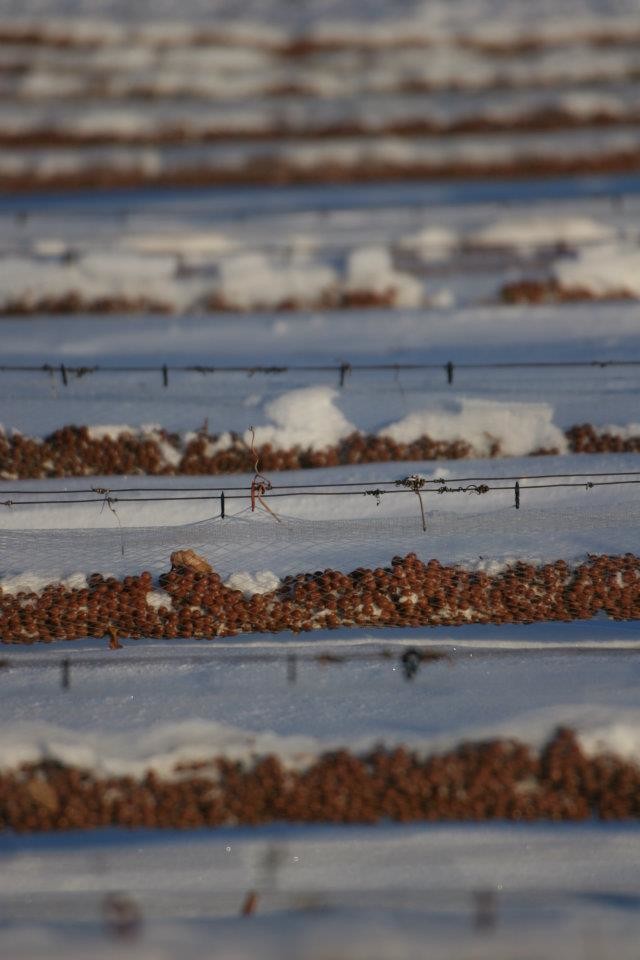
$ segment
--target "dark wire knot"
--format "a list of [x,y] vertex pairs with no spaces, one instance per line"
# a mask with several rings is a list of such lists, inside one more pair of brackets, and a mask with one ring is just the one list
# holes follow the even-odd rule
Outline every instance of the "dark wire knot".
[[395,481],[395,485],[407,488],[417,493],[419,490],[423,489],[427,481],[424,477],[414,474]]
[[490,488],[488,485],[484,484],[479,485],[471,484],[466,486],[450,487],[445,484],[437,488],[437,493],[440,494],[461,492],[462,493],[475,493],[479,495],[485,494],[489,492]]
[[404,487],[415,493],[419,502],[423,532],[426,532],[426,519],[421,495],[421,491],[424,487],[426,483],[426,479],[418,475],[409,475],[408,477],[395,481],[395,485]]

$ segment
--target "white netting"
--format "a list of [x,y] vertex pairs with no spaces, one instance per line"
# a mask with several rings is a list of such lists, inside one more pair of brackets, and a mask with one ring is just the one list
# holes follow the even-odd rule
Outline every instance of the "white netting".
[[176,526],[119,528],[114,517],[114,529],[12,530],[0,533],[0,575],[4,578],[28,571],[54,580],[78,572],[103,572],[119,577],[147,570],[156,575],[169,569],[171,552],[190,548],[206,559],[223,579],[238,571],[272,571],[278,576],[316,571],[327,567],[347,571],[361,565],[371,567],[388,564],[393,556],[414,552],[424,562],[434,557],[443,563],[457,563],[477,569],[490,561],[505,562],[524,559],[536,562],[582,559],[587,553],[618,554],[637,551],[637,531],[640,520],[640,504],[626,503],[588,509],[579,506],[509,508],[480,514],[427,513],[427,530],[423,531],[417,503],[414,516],[350,520],[311,521],[280,515],[280,523],[261,512]]

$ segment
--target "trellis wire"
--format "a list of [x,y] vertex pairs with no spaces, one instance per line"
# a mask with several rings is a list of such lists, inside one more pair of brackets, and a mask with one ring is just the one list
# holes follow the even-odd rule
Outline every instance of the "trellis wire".
[[[152,492],[210,492],[247,491],[247,485],[234,486],[227,484],[222,485],[178,487],[174,486],[132,487],[97,487],[79,488],[75,490],[61,489],[36,490],[21,488],[3,488],[0,480],[0,491],[5,494],[18,495],[46,495],[59,494],[72,495],[90,493],[109,494],[113,493]],[[526,473],[526,479],[554,479],[604,477],[640,477],[640,470],[626,470],[624,471],[598,471],[538,474]],[[362,493],[363,481],[335,481],[323,483],[272,484],[270,490],[275,491],[309,491],[326,488],[359,488]],[[449,478],[419,478],[423,483],[443,485],[463,482],[522,481],[523,474],[513,475],[489,476],[479,475]],[[367,481],[367,487],[395,486],[398,481],[393,478]]]
[[[180,664],[194,664],[214,661],[226,664],[238,663],[244,666],[250,663],[259,664],[288,662],[292,656],[299,663],[314,664],[321,667],[357,662],[392,662],[400,660],[408,653],[414,654],[422,662],[451,661],[450,652],[422,646],[416,647],[405,643],[393,649],[386,647],[370,651],[338,651],[332,650],[301,652],[286,649],[260,653],[243,650],[241,655],[217,650],[213,647],[205,653],[198,655],[191,654],[180,657]],[[11,657],[0,659],[0,670],[27,669],[41,670],[56,666],[67,679],[71,668],[85,667],[92,670],[111,666],[109,660],[78,656],[44,660],[43,658]],[[174,662],[175,658],[169,655],[155,655],[151,656],[127,655],[126,660],[128,665],[144,666],[148,664],[163,665]],[[493,655],[497,651],[485,651]],[[630,652],[636,652],[633,647]]]
[[[213,901],[219,914],[250,916],[244,908],[250,895],[262,916],[272,916],[284,910],[308,918],[310,909],[324,919],[333,911],[365,911],[365,915],[382,906],[398,915],[428,910],[451,924],[452,915],[457,919],[459,935],[469,927],[474,932],[486,933],[514,915],[521,921],[523,910],[543,912],[534,934],[540,935],[549,910],[566,912],[586,899],[583,889],[524,888],[511,890],[433,886],[428,877],[419,884],[357,889],[315,886],[286,889],[277,884],[278,875],[288,858],[287,841],[258,833],[250,839],[257,856],[250,858],[256,878],[254,887],[245,888],[230,880],[223,891],[206,886],[202,889],[172,889],[170,901],[158,897],[153,888],[111,894],[109,883],[86,889],[46,891],[25,897],[18,893],[2,894],[0,904],[9,924],[19,924],[27,919],[33,923],[34,909],[38,916],[64,918],[64,924],[86,927],[88,920],[102,923],[102,940],[131,943],[140,942],[142,923],[166,922],[169,905],[171,920],[189,918],[191,923],[198,923],[201,916],[211,922]],[[136,928],[121,930],[108,914],[114,897],[129,906],[137,920]],[[363,955],[347,943],[338,954],[346,960]],[[393,847],[385,853],[401,871],[406,865]],[[100,872],[102,878],[110,879],[114,864],[106,858]],[[139,843],[148,841],[147,831],[127,831]],[[412,935],[413,926],[408,924],[408,943],[423,943]],[[509,952],[499,949],[494,952],[498,960],[504,960]],[[635,892],[627,897],[635,905],[637,898]],[[185,901],[190,907],[186,914],[183,908]]]
[[[450,666],[460,659],[461,655],[454,646],[452,651],[422,646],[399,645],[396,649],[385,647],[372,651],[338,652],[333,651],[304,652],[284,650],[257,654],[245,651],[240,655],[212,650],[198,656],[191,655],[180,659],[181,664],[192,664],[218,662],[227,665],[236,664],[244,668],[248,665],[285,664],[287,682],[293,686],[298,678],[298,667],[302,665],[318,669],[343,666],[351,663],[393,664],[395,670],[399,667],[406,681],[415,679],[421,667],[443,661]],[[100,669],[101,667],[112,668],[113,660],[65,656],[54,661],[37,658],[0,658],[0,673],[23,669],[40,671],[55,668],[60,671],[60,687],[64,690],[71,690],[72,668]],[[563,644],[549,650],[535,648],[526,650],[527,656],[567,653],[574,655],[593,655],[593,648],[576,648],[575,644]],[[149,664],[165,665],[174,661],[174,657],[163,655],[147,656],[126,656],[126,665],[145,666]],[[513,655],[513,650],[488,649],[474,649],[472,656],[493,659]],[[637,646],[620,647],[607,644],[607,655],[637,656],[640,652]],[[76,673],[74,677],[74,687],[80,682]],[[462,656],[469,655],[463,650]]]
[[[243,667],[249,664],[275,664],[288,663],[292,657],[300,664],[321,667],[338,666],[354,663],[395,663],[408,654],[416,654],[422,663],[445,661],[450,664],[473,655],[474,659],[498,659],[513,657],[516,652],[513,647],[465,646],[457,637],[446,644],[437,641],[426,646],[421,643],[417,646],[404,642],[370,651],[329,650],[319,651],[292,651],[284,644],[282,650],[256,653],[244,648],[236,653],[218,650],[221,640],[201,654],[182,654],[178,660],[181,665],[217,662],[225,665],[236,664]],[[569,653],[575,656],[591,656],[605,652],[607,656],[640,656],[640,642],[607,640],[605,649],[602,643],[583,644],[579,641],[558,642],[550,641],[540,646],[529,646],[524,640],[517,648],[517,656],[537,657],[560,656]],[[0,657],[0,672],[23,669],[40,671],[54,669],[61,672],[61,685],[68,688],[72,668],[111,669],[114,662],[110,659],[73,655],[52,658],[15,656]],[[177,662],[172,654],[147,656],[126,654],[124,661],[128,666],[165,665]],[[206,645],[208,640],[196,640],[198,644]]]
[[[632,174],[628,176],[607,175],[589,180],[583,178],[577,183],[539,181],[524,199],[520,185],[499,184],[496,191],[496,183],[486,184],[490,196],[477,199],[479,184],[472,184],[473,202],[491,202],[499,208],[509,209],[515,206],[538,207],[574,204],[579,199],[602,201],[617,210],[638,197],[638,178]],[[202,204],[202,190],[196,201],[184,204],[174,202],[167,208],[157,206],[157,198],[147,202],[140,196],[138,202],[122,201],[120,191],[111,205],[99,204],[100,219],[126,222],[133,218],[161,218],[172,226],[176,217],[204,220],[209,224],[213,213],[220,213],[219,202],[223,198],[222,210],[235,220],[246,221],[249,216],[262,219],[272,212],[270,207],[262,208],[258,191],[252,191],[247,204],[247,191],[240,188],[221,188],[205,192],[214,205]],[[283,204],[283,196],[278,200],[285,213],[298,212],[319,216],[342,210],[344,205],[340,198],[347,195],[350,210],[362,211],[373,207],[376,211],[397,208],[414,210],[420,202],[418,212],[423,214],[430,209],[423,184],[394,184],[394,193],[399,199],[391,204],[384,191],[377,191],[369,184],[343,186],[333,183],[330,188],[316,188],[306,193],[304,203]],[[24,196],[10,204],[4,203],[0,215],[22,225],[39,218],[62,218],[66,220],[92,220],[96,217],[95,194],[87,200],[86,194],[78,197],[64,196],[64,204],[38,199],[38,205],[29,205]],[[457,196],[450,201],[442,200],[438,206],[466,206],[465,192],[458,184]],[[326,192],[335,203],[319,202]],[[284,189],[295,198],[297,190]],[[259,193],[269,195],[269,188],[264,188]]]
[[222,365],[191,364],[179,365],[164,363],[156,365],[74,365],[46,363],[38,365],[10,364],[0,364],[0,373],[38,373],[59,374],[64,386],[68,386],[70,375],[80,379],[86,376],[99,373],[126,374],[130,373],[159,374],[164,387],[169,387],[170,373],[198,373],[202,375],[246,373],[249,377],[256,374],[277,375],[288,373],[335,373],[338,377],[340,386],[344,386],[347,376],[356,372],[401,372],[437,370],[444,371],[448,384],[452,384],[456,370],[548,369],[631,367],[640,367],[640,359],[635,360],[611,359],[607,360],[596,359],[592,360],[571,360],[459,362],[391,363],[357,363],[264,365],[256,364]]
[[[454,487],[447,485],[431,488],[406,482],[412,478],[391,482],[403,489],[382,489],[375,487],[362,487],[358,489],[319,490],[311,488],[295,489],[284,493],[272,488],[265,492],[265,498],[294,498],[303,496],[322,497],[371,496],[379,500],[384,496],[404,494],[436,494],[440,495],[462,493],[482,495],[493,492],[515,491],[517,509],[519,508],[520,490],[535,491],[547,489],[576,488],[588,490],[598,487],[640,485],[640,479],[623,479],[531,484],[516,481],[515,485],[501,483],[498,477],[498,485],[476,484]],[[28,506],[51,506],[58,505],[73,506],[95,503],[103,506],[121,503],[154,503],[196,501],[209,501],[216,498],[207,493],[190,496],[130,497],[113,496],[113,491],[100,488],[101,492],[98,497],[77,499],[11,500],[0,501],[0,506],[13,507]],[[218,488],[226,500],[251,500],[251,489],[237,487],[232,490],[245,492],[227,492],[229,488]],[[74,492],[65,491],[66,495]]]

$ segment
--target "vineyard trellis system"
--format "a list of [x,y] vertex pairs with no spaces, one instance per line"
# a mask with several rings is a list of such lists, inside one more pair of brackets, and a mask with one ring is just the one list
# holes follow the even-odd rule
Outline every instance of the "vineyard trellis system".
[[[292,685],[297,682],[299,666],[318,668],[337,667],[355,663],[368,663],[376,665],[394,664],[394,669],[399,668],[406,680],[414,679],[422,665],[439,662],[454,665],[460,658],[458,639],[452,650],[436,650],[431,647],[399,645],[399,650],[386,646],[370,652],[356,651],[291,652],[286,650],[256,653],[243,651],[241,655],[222,652],[214,648],[201,655],[187,655],[180,658],[180,664],[219,663],[226,665],[285,665],[287,682]],[[25,657],[0,659],[0,674],[27,669],[39,672],[53,668],[60,672],[60,687],[68,691],[72,685],[72,670],[85,668],[91,671],[112,665],[109,660],[75,656],[46,661],[41,657],[30,659]],[[520,657],[525,650],[528,657],[546,656],[553,654],[591,655],[602,650],[601,644],[584,645],[578,642],[559,643],[550,642],[543,647],[529,647],[524,643],[517,649]],[[136,666],[167,665],[175,661],[169,655],[140,656],[135,655],[126,657],[126,664]],[[606,646],[607,655],[638,656],[640,652],[640,642],[626,642],[622,644],[611,641]],[[513,649],[487,649],[473,647],[473,659],[513,656]],[[462,656],[469,655],[463,648]]]
[[[210,655],[181,657],[180,664],[217,661],[228,665],[241,662],[243,666],[250,664],[285,664],[288,684],[295,684],[298,678],[298,666],[303,665],[323,668],[357,662],[362,663],[392,663],[400,667],[405,680],[413,680],[422,665],[440,661],[453,662],[449,652],[432,650],[428,648],[405,645],[399,652],[386,647],[372,652],[355,651],[338,653],[334,651],[304,653],[283,651],[259,653],[243,653],[241,658],[234,655],[214,652]],[[85,667],[91,669],[108,666],[109,661],[75,657],[71,658],[64,657],[54,664],[60,671],[60,685],[63,690],[71,689],[71,669]],[[49,669],[52,664],[39,658],[34,660],[2,658],[0,662],[0,672],[27,669]],[[150,663],[167,664],[173,659],[167,656],[139,657],[127,657],[127,663],[142,666]]]
[[[575,203],[577,198],[595,198],[608,204],[611,209],[618,212],[623,210],[627,200],[635,201],[638,194],[637,178],[632,174],[626,177],[614,176],[575,183],[565,181],[546,184],[540,183],[531,188],[526,199],[527,206],[569,204]],[[96,217],[95,195],[91,195],[88,204],[83,197],[64,197],[63,205],[57,202],[60,198],[49,199],[45,202],[39,197],[30,207],[25,196],[4,199],[0,217],[10,218],[18,225],[27,225],[29,221],[45,217],[92,221]],[[358,210],[388,208],[393,206],[384,194],[367,184],[360,185],[358,190],[337,183],[332,185],[331,193],[339,211],[342,207],[342,198],[348,194],[350,208]],[[158,213],[157,206],[143,200],[127,204],[119,198],[107,206],[99,204],[100,218],[127,223],[134,217],[155,217]],[[169,221],[187,217],[210,225],[211,209],[198,198],[198,202],[185,205],[174,202],[167,209],[160,207],[160,215]],[[223,209],[240,222],[247,219],[247,194],[239,189],[235,194],[224,191],[220,198],[214,198],[214,208],[223,199]],[[519,197],[511,196],[510,184],[486,184],[483,190],[498,207],[510,209]],[[322,199],[323,187],[304,198],[304,213],[321,216],[337,208]],[[405,184],[401,191],[402,206],[416,208],[419,199],[423,207],[427,208],[424,185]],[[284,197],[279,197],[279,209],[287,212],[289,208]],[[478,185],[474,184],[470,192],[475,200],[478,193]],[[255,205],[259,198],[254,194],[250,201]],[[291,207],[296,211],[299,204],[293,203]],[[264,216],[260,207],[257,216]],[[273,211],[269,205],[267,215]]]
[[[516,509],[520,509],[522,491],[537,491],[551,489],[580,489],[588,491],[600,487],[640,485],[639,471],[616,473],[570,474],[550,474],[527,477],[546,481],[539,483],[526,483],[519,476],[451,479],[436,478],[430,479],[416,475],[394,480],[383,480],[365,485],[361,483],[297,484],[276,486],[261,478],[243,486],[181,487],[134,487],[118,488],[94,487],[69,490],[0,489],[4,495],[42,497],[46,499],[0,500],[0,506],[11,508],[26,506],[73,506],[91,504],[110,507],[122,503],[160,503],[220,500],[220,518],[225,519],[225,504],[227,500],[249,500],[253,512],[257,500],[264,505],[263,498],[332,497],[373,496],[379,506],[384,496],[411,493],[420,497],[424,494],[446,495],[463,493],[481,495],[497,492],[513,491]],[[119,494],[134,492],[171,495],[128,497]],[[592,477],[613,477],[613,479],[587,479]],[[79,494],[82,499],[68,499]],[[97,496],[85,497],[89,492]]]
[[459,362],[449,361],[442,363],[353,363],[347,362],[328,364],[272,365],[251,364],[223,365],[190,364],[178,365],[165,363],[154,365],[117,364],[111,365],[69,365],[62,363],[45,363],[38,365],[0,364],[0,373],[42,373],[59,375],[63,385],[68,387],[70,378],[80,379],[93,374],[160,374],[164,388],[168,387],[171,373],[197,373],[203,375],[244,373],[251,377],[257,374],[278,375],[289,373],[335,373],[342,388],[349,374],[360,372],[373,372],[392,373],[428,371],[443,371],[449,385],[453,384],[456,370],[491,370],[530,369],[534,370],[601,369],[612,367],[640,367],[640,359],[595,359],[591,360],[570,360]]

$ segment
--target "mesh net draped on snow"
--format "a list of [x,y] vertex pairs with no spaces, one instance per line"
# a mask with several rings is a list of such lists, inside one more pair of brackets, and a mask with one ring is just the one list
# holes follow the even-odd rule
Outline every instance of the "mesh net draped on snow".
[[[434,515],[424,531],[419,518],[336,521],[303,521],[263,514],[213,520],[177,527],[91,531],[19,531],[2,535],[0,549],[24,573],[0,580],[0,640],[5,643],[34,643],[108,636],[110,646],[118,648],[120,638],[211,638],[253,633],[300,632],[358,626],[428,627],[474,623],[530,623],[536,621],[589,619],[601,614],[617,620],[640,620],[640,560],[633,549],[640,504],[618,504],[586,514],[582,508],[512,510],[466,516]],[[56,586],[47,585],[75,572]]]
[[278,577],[330,567],[345,572],[359,566],[375,567],[388,564],[394,555],[416,554],[424,563],[435,557],[442,563],[453,563],[476,568],[485,561],[513,562],[522,558],[534,563],[583,559],[587,553],[618,554],[637,551],[640,504],[632,501],[603,506],[567,505],[552,508],[529,506],[520,510],[510,508],[476,514],[426,513],[426,532],[416,504],[415,516],[348,520],[303,520],[279,514],[280,523],[264,512],[173,526],[120,527],[115,516],[113,529],[22,529],[0,532],[1,576],[6,577],[28,572],[55,579],[77,572],[100,572],[118,577],[147,570],[155,575],[169,569],[171,552],[190,548],[206,559],[223,579],[237,571],[272,570]]

